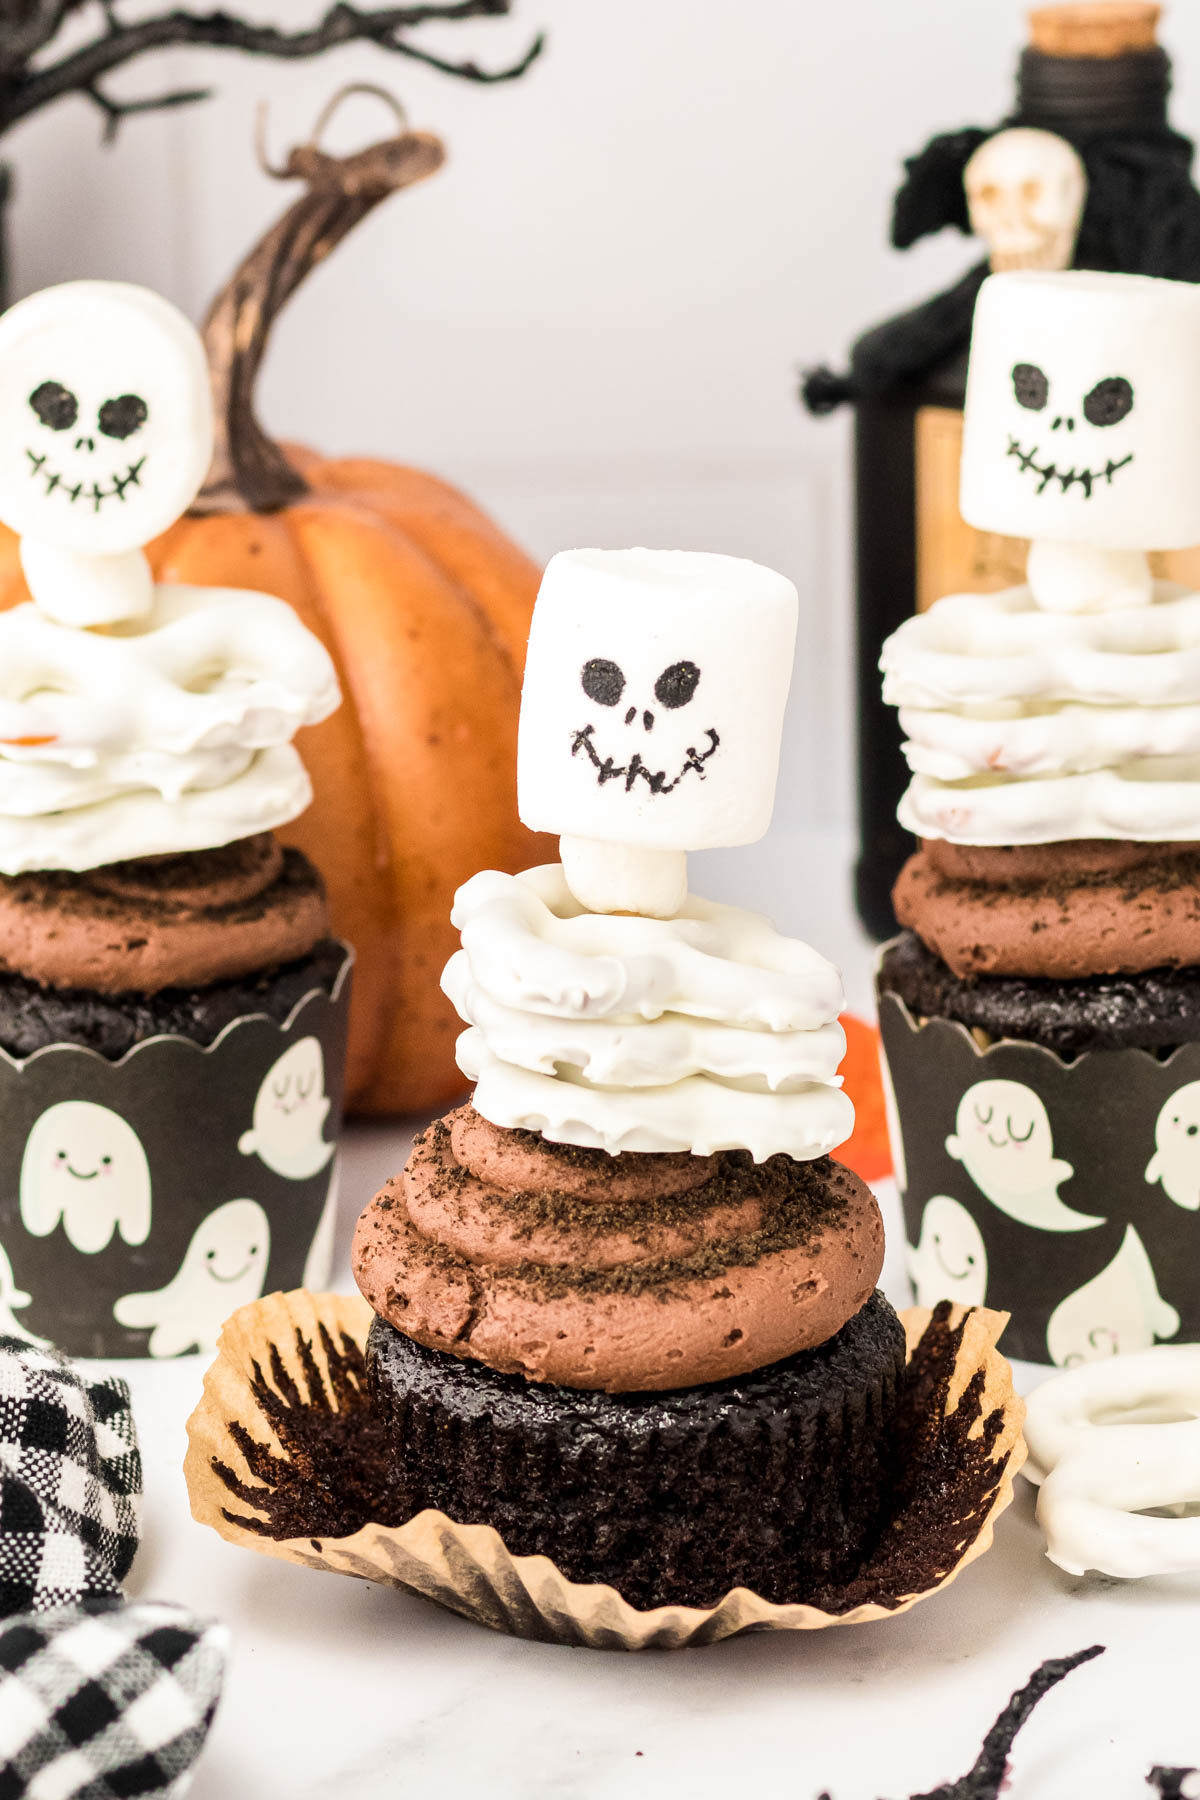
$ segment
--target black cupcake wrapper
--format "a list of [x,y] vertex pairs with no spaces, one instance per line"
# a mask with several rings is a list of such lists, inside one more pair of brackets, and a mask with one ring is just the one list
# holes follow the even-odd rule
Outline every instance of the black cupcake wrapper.
[[[909,1270],[923,1306],[941,1297],[1008,1310],[1013,1317],[1003,1340],[1007,1355],[1066,1366],[1164,1342],[1200,1338],[1200,1042],[1159,1055],[1140,1049],[1087,1051],[1068,1061],[1038,1044],[1008,1038],[984,1046],[959,1022],[937,1017],[918,1021],[896,994],[880,992],[879,1009],[895,1161],[909,1245]],[[981,1087],[996,1082],[1019,1084],[1018,1088]]]
[[0,1328],[50,1340],[73,1356],[168,1356],[213,1347],[223,1318],[255,1295],[325,1277],[331,1237],[335,1148],[342,1116],[352,953],[347,947],[331,993],[317,987],[302,997],[281,1024],[258,1012],[236,1019],[207,1047],[175,1034],[147,1038],[116,1062],[70,1042],[48,1046],[20,1061],[0,1052]]

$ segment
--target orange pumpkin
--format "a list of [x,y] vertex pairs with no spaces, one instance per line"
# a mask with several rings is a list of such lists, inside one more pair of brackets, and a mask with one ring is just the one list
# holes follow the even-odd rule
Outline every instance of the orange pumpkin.
[[[347,1089],[348,1105],[362,1114],[433,1110],[464,1088],[452,1054],[459,1023],[437,985],[442,967],[458,943],[448,917],[455,888],[482,867],[516,870],[547,858],[547,845],[524,831],[515,814],[516,729],[525,644],[540,571],[467,498],[431,474],[374,460],[327,460],[270,442],[253,417],[252,389],[273,319],[304,276],[380,199],[434,171],[444,158],[440,143],[426,134],[407,132],[342,160],[309,145],[292,152],[282,173],[304,179],[307,191],[252,251],[214,303],[205,325],[217,419],[217,456],[198,507],[149,548],[161,581],[254,588],[285,598],[334,656],[344,697],[337,713],[296,740],[313,779],[315,802],[280,835],[309,854],[326,877],[334,930],[357,950]],[[12,537],[0,546],[0,606],[25,597]]]

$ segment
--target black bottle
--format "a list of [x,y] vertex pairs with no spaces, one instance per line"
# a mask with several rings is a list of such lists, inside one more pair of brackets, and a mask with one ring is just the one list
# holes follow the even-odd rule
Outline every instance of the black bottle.
[[[883,704],[878,662],[882,643],[905,619],[949,591],[1006,587],[1024,579],[1024,543],[972,531],[958,515],[958,464],[971,320],[978,289],[994,264],[987,258],[969,269],[954,287],[863,335],[854,346],[846,376],[817,368],[804,377],[803,398],[811,411],[823,414],[847,399],[855,404],[855,472],[859,840],[855,895],[862,922],[878,938],[895,931],[890,889],[913,842],[897,823],[895,811],[908,779],[895,708]],[[1015,112],[992,129],[970,127],[935,138],[909,162],[893,211],[892,242],[902,249],[948,224],[970,234],[963,172],[975,151],[998,132],[1019,125],[1051,131],[1075,148],[1087,174],[1087,194],[1071,266],[1200,280],[1200,194],[1190,178],[1193,146],[1166,123],[1171,61],[1154,39],[1159,7],[1134,1],[1098,20],[1095,6],[1046,6],[1031,16],[1033,42],[1020,53]],[[1196,553],[1188,552],[1168,566],[1180,579],[1200,575]]]

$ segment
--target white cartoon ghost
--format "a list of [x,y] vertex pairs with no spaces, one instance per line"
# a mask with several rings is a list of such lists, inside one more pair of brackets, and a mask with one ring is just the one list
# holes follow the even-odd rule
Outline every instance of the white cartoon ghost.
[[1145,1171],[1145,1180],[1151,1184],[1160,1183],[1170,1199],[1187,1210],[1200,1210],[1200,1081],[1194,1081],[1179,1088],[1164,1104],[1157,1119],[1155,1131],[1156,1150]]
[[48,1341],[32,1333],[16,1319],[15,1313],[31,1304],[32,1295],[17,1288],[10,1260],[6,1251],[0,1245],[0,1336],[14,1336],[34,1345],[46,1346]]
[[1152,1347],[1157,1339],[1172,1338],[1181,1324],[1179,1313],[1160,1296],[1150,1259],[1136,1229],[1129,1225],[1117,1255],[1102,1272],[1063,1300],[1052,1314],[1047,1329],[1047,1349],[1054,1364],[1066,1367]]
[[322,1133],[331,1103],[324,1091],[324,1066],[321,1045],[315,1036],[304,1037],[289,1047],[264,1078],[255,1101],[252,1128],[241,1135],[238,1146],[243,1155],[257,1154],[264,1164],[275,1173],[293,1180],[306,1180],[317,1174],[333,1157],[335,1146],[323,1140]]
[[1104,1223],[1104,1219],[1072,1210],[1058,1198],[1057,1188],[1074,1174],[1072,1165],[1054,1156],[1050,1122],[1041,1097],[1022,1083],[994,1078],[976,1083],[964,1093],[957,1111],[956,1132],[946,1139],[946,1152],[961,1163],[984,1196],[1009,1216],[1038,1230],[1068,1232],[1091,1229]]
[[157,1291],[124,1295],[112,1308],[118,1323],[130,1329],[153,1329],[148,1348],[151,1357],[172,1357],[192,1349],[214,1350],[220,1328],[234,1310],[261,1295],[269,1259],[271,1227],[260,1203],[241,1197],[224,1203],[204,1219],[193,1235],[177,1273],[167,1286]]
[[988,1270],[986,1250],[977,1225],[966,1208],[950,1196],[936,1195],[928,1201],[923,1211],[918,1244],[906,1249],[907,1272],[914,1285],[918,1306],[933,1306],[944,1298],[969,1306],[984,1305]]
[[117,1230],[127,1244],[141,1245],[149,1234],[151,1219],[151,1181],[148,1163],[139,1138],[125,1119],[107,1107],[88,1101],[67,1101],[54,1104],[38,1117],[26,1141],[20,1177],[20,1214],[25,1227],[33,1236],[46,1237],[62,1222],[69,1240],[77,1250],[90,1255],[104,1250]]

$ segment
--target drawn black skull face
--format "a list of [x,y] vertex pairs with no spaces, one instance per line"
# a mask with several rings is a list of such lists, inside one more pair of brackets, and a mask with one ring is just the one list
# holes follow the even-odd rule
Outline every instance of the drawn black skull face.
[[641,549],[562,551],[549,565],[535,606],[525,666],[518,750],[518,792],[521,818],[535,830],[633,848],[685,851],[751,841],[767,827],[774,795],[782,720],[793,656],[797,612],[795,589],[782,576],[737,559],[701,553]]
[[79,396],[61,381],[49,378],[40,381],[28,397],[29,423],[25,454],[33,481],[43,484],[46,496],[58,495],[64,503],[97,513],[106,504],[125,501],[126,490],[139,484],[146,457],[136,439],[148,437],[149,406],[139,393],[126,393],[104,399],[94,411],[81,407]]
[[978,294],[972,332],[964,425],[960,506],[963,518],[977,529],[1035,541],[1067,543],[1103,549],[1161,550],[1193,544],[1200,535],[1200,289],[1188,283],[1088,271],[1020,271],[991,275]]
[[598,785],[619,781],[628,792],[641,783],[651,795],[671,794],[687,776],[704,780],[707,763],[719,748],[720,736],[711,724],[697,731],[698,719],[690,709],[701,683],[701,671],[695,662],[684,658],[665,667],[654,682],[652,694],[639,694],[617,662],[605,657],[591,657],[584,663],[579,676],[581,690],[594,707],[604,709],[572,734],[572,757],[584,757],[594,770]]
[[86,554],[115,554],[141,545],[175,520],[194,498],[211,456],[211,411],[202,346],[192,326],[159,296],[118,284],[84,282],[50,290],[19,304],[0,323],[0,516],[19,533]]
[[[1124,374],[1101,376],[1080,398],[1060,390],[1039,364],[1022,360],[1011,371],[1012,392],[1019,407],[1032,416],[1026,434],[1007,433],[1007,452],[1033,480],[1035,493],[1041,495],[1055,483],[1063,494],[1078,486],[1087,500],[1133,462],[1135,453],[1122,433],[1119,442],[1106,436],[1131,415],[1136,400],[1132,383]],[[1094,434],[1107,434],[1101,441]]]

